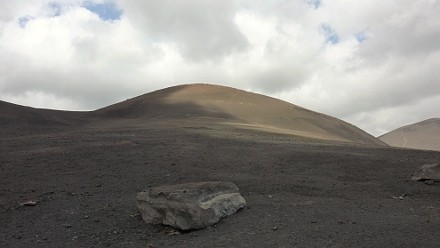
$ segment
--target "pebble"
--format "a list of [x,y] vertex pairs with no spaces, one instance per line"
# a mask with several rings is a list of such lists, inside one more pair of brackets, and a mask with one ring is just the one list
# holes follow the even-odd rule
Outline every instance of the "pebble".
[[65,228],[70,228],[73,227],[69,224],[63,224],[62,226]]
[[31,201],[27,201],[20,204],[20,206],[36,206],[38,202],[36,201],[35,201],[29,200]]

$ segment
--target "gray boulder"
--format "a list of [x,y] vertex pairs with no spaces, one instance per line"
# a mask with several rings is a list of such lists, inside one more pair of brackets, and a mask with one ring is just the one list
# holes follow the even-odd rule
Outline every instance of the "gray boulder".
[[417,181],[427,180],[440,181],[440,164],[438,163],[435,163],[431,164],[427,164],[423,165],[416,169],[412,178],[412,180],[419,180]]
[[172,226],[184,230],[201,229],[212,225],[216,223],[222,218],[234,213],[246,205],[246,201],[241,195],[237,186],[230,182],[199,182],[195,183],[191,183],[172,185],[153,187],[141,192],[137,194],[137,206],[144,221],[151,224],[162,224]]

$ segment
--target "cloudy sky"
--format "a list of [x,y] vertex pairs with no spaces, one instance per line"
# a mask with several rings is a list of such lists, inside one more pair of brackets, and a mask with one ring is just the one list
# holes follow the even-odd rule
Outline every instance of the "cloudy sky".
[[360,1],[338,0],[150,0],[143,1],[134,0],[0,0],[0,99],[27,106],[73,110],[92,110],[151,91],[178,84],[194,82],[208,82],[226,85],[273,96],[310,109],[332,115],[354,124],[374,135],[379,135],[405,124],[440,116],[440,0],[378,0]]

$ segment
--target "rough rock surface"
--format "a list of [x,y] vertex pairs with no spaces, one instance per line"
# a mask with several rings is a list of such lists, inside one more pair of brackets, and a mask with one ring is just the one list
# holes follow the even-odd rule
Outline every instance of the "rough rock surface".
[[427,164],[423,165],[416,169],[416,170],[412,178],[414,180],[419,180],[419,181],[423,180],[427,180],[440,181],[440,164],[438,163],[434,163],[430,164]]
[[241,195],[237,186],[230,182],[198,182],[196,183],[191,183],[172,185],[153,187],[137,194],[137,205],[144,221],[153,224],[162,224],[169,225],[184,230],[201,229],[212,225],[216,223],[222,218],[234,213],[246,205],[246,201]]

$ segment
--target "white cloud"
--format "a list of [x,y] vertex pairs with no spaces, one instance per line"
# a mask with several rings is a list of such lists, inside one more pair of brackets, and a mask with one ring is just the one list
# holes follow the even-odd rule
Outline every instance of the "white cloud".
[[[114,2],[122,11],[121,19],[106,21],[84,7],[82,0],[53,1],[0,1],[0,99],[31,106],[82,110],[94,109],[153,90],[181,83],[198,81],[219,83],[271,95],[311,109],[333,115],[353,123],[376,135],[407,123],[440,115],[439,107],[435,101],[440,95],[438,64],[440,60],[440,2],[435,0],[410,1],[404,0],[353,2],[339,0],[253,1],[200,1],[192,0],[118,1]],[[93,3],[107,3],[112,0],[100,0]]]
[[[440,109],[440,95],[432,97],[424,98],[420,100],[406,104],[390,107],[378,108],[372,111],[366,112],[359,112],[347,117],[346,120],[352,123],[356,123],[360,128],[367,129],[373,134],[377,136],[385,133],[398,127],[434,117],[433,114],[433,109]],[[381,122],[381,125],[376,124]],[[435,115],[437,118],[439,115]]]

